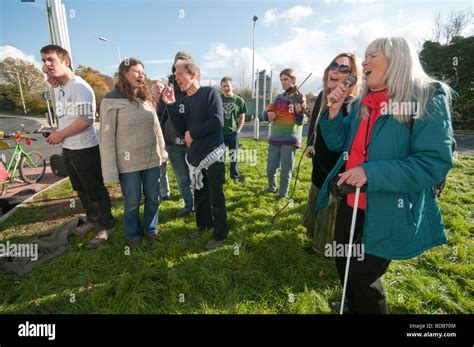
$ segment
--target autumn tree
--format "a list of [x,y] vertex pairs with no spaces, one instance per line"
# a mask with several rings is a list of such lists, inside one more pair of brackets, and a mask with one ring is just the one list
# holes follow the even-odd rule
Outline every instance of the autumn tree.
[[42,98],[41,93],[48,90],[44,75],[41,70],[32,63],[25,60],[9,57],[0,62],[0,110],[7,111],[22,112],[23,110],[19,82],[23,92],[27,112],[37,113],[46,111],[46,101]]

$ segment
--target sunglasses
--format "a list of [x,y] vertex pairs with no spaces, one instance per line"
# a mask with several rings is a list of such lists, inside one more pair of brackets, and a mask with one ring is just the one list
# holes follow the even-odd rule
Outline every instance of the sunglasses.
[[332,71],[336,71],[336,70],[340,73],[345,73],[343,74],[349,73],[351,72],[351,68],[347,65],[342,64],[340,65],[336,62],[334,62],[329,65],[329,70]]

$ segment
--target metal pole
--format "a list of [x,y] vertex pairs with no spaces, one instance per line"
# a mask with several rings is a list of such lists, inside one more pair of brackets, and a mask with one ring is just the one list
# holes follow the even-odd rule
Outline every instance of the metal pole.
[[267,86],[266,81],[266,70],[264,70],[262,71],[263,75],[263,101],[262,105],[264,105],[261,107],[265,107],[266,103],[266,84]]
[[273,70],[271,70],[270,77],[270,99],[269,97],[270,103],[273,99],[273,87],[272,89],[273,85]]
[[24,97],[21,84],[18,71],[16,69],[16,73],[19,86],[20,90],[21,97],[24,111],[25,114],[27,114],[27,110],[26,109]]
[[259,80],[258,75],[259,77],[259,72],[257,68],[257,70],[256,77],[257,75],[256,82],[256,99],[255,97],[256,103],[256,109],[254,123],[254,139],[257,140],[259,139],[259,106],[258,108],[259,100]]
[[255,32],[256,22],[258,19],[257,15],[256,17],[255,15],[253,18],[253,31],[252,50],[252,70],[251,74],[252,78],[251,80],[252,92],[252,98],[255,97],[254,92],[254,79],[253,81],[255,70],[255,66],[254,62],[255,58]]
[[[272,89],[273,83],[273,70],[271,70],[270,77],[270,93],[269,102],[272,102],[273,100],[273,87]],[[273,122],[268,122],[268,139],[269,139],[271,135],[272,123]]]
[[119,46],[117,42],[113,42],[116,44],[118,53],[119,63],[120,64],[122,60],[121,57],[120,50]]
[[343,314],[344,309],[344,305],[346,294],[348,278],[350,263],[352,255],[352,246],[354,234],[356,220],[359,201],[360,192],[360,188],[357,188],[356,191],[355,199],[352,217],[351,225],[350,234],[346,264],[344,277],[343,292],[340,311],[340,314]]

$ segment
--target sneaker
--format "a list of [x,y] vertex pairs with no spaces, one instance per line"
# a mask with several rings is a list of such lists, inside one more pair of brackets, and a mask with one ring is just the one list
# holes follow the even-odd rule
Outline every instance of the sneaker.
[[159,234],[147,234],[146,236],[148,241],[151,243],[155,243],[155,242],[159,241],[160,237],[159,238]]
[[110,228],[112,229],[103,229],[99,231],[93,239],[89,242],[88,247],[89,248],[95,248],[105,241],[107,241],[112,232],[113,232],[114,228]]
[[86,222],[76,227],[72,233],[77,236],[80,236],[88,234],[90,231],[96,227],[97,227],[97,223],[91,222]]
[[233,180],[235,184],[239,184],[240,183],[239,178],[233,178]]
[[273,190],[269,188],[266,189],[262,192],[266,194],[267,193],[276,193],[276,189],[274,190]]
[[198,230],[194,232],[190,235],[189,239],[193,240],[194,239],[201,238],[199,237],[203,236],[204,232],[203,231],[199,229],[200,230]]
[[225,239],[223,240],[218,240],[212,239],[206,244],[205,249],[209,251],[215,249],[219,247],[224,243]]
[[194,211],[192,210],[186,209],[182,209],[184,210],[181,210],[176,213],[176,217],[180,218],[189,215]]

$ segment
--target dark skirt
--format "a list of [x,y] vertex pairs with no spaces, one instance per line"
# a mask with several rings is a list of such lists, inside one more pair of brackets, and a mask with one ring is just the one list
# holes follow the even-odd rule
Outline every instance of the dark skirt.
[[312,248],[318,253],[324,255],[326,244],[332,244],[334,240],[336,219],[337,212],[339,204],[339,200],[334,198],[331,196],[328,206],[326,208],[316,211],[316,203],[320,190],[318,187],[312,184],[310,189],[307,207],[304,213],[302,223],[306,228],[308,238],[313,239]]

